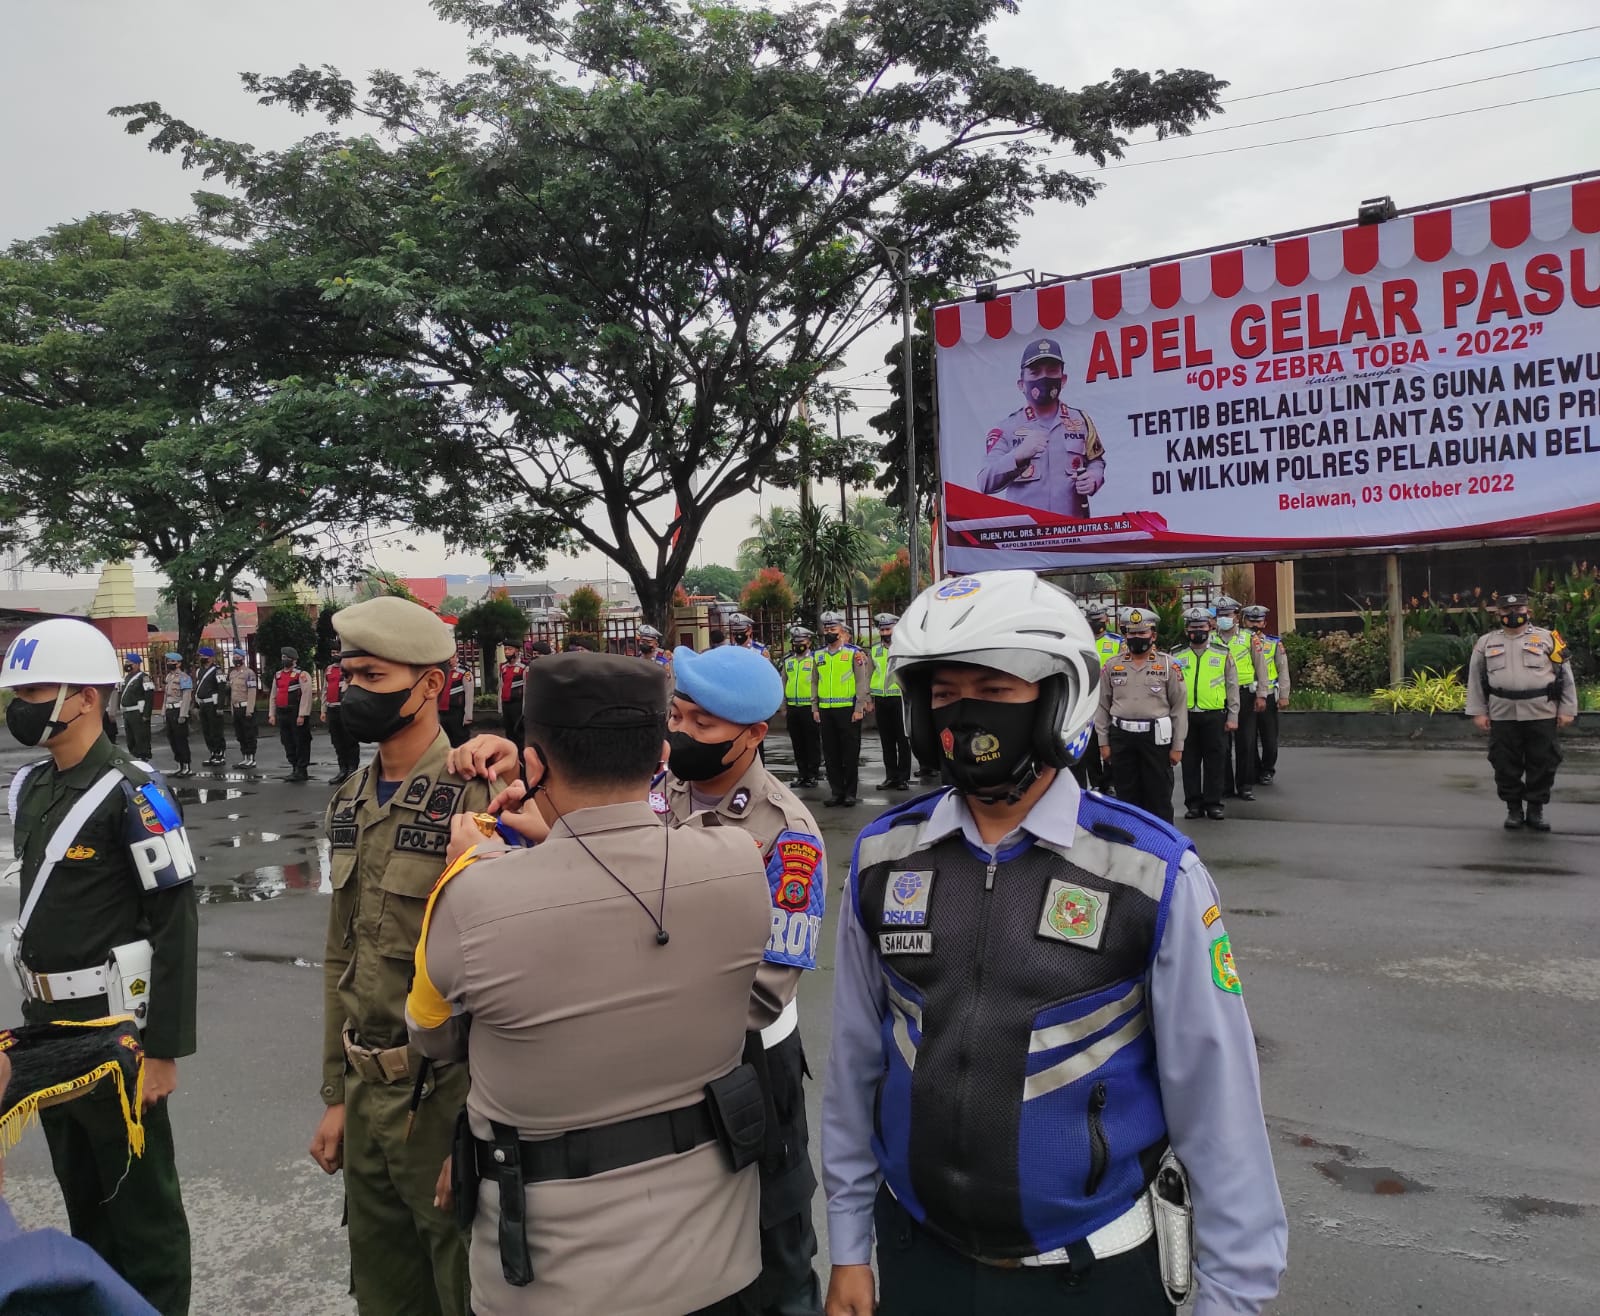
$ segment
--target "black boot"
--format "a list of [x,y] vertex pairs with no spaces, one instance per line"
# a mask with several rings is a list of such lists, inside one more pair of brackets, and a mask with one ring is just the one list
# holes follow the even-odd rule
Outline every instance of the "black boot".
[[1521,830],[1525,823],[1522,804],[1518,802],[1508,803],[1507,810],[1507,815],[1503,825],[1506,830]]
[[1526,825],[1529,830],[1540,832],[1549,832],[1551,828],[1550,824],[1543,818],[1543,803],[1531,802],[1527,806]]

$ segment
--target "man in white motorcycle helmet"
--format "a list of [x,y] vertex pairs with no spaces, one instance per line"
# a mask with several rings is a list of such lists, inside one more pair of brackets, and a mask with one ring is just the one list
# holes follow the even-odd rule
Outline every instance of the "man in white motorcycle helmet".
[[190,1237],[178,1179],[167,1099],[178,1088],[178,1060],[196,1050],[197,917],[194,860],[178,806],[158,771],[115,747],[104,735],[102,714],[111,691],[124,679],[110,641],[85,621],[56,617],[30,627],[14,638],[0,663],[0,689],[12,693],[4,719],[13,738],[44,753],[17,771],[7,791],[20,869],[20,911],[4,959],[21,988],[25,1023],[82,1023],[122,1014],[134,1016],[145,1053],[142,1155],[131,1154],[135,1140],[114,1085],[103,1083],[87,1095],[40,1112],[73,1234],[89,1244],[164,1316],[187,1313],[190,1293]]
[[[946,788],[883,814],[859,838],[839,918],[831,1056],[823,1103],[823,1164],[833,1265],[826,1316],[895,1316],[1061,1313],[1094,1316],[1169,1314],[1192,1291],[1195,1316],[1254,1314],[1277,1293],[1288,1233],[1262,1112],[1253,1038],[1213,882],[1184,836],[1132,805],[1080,790],[1066,769],[1084,742],[1097,700],[1096,639],[1070,596],[1026,572],[1006,570],[941,582],[915,600],[894,632],[889,668],[902,686],[913,742],[942,762]],[[880,1296],[870,1267],[875,1236]]]

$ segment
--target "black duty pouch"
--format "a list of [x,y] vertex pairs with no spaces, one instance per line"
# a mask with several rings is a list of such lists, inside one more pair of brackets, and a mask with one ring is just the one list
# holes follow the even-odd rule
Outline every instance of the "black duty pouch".
[[715,1136],[735,1173],[761,1160],[767,1130],[766,1111],[767,1099],[755,1070],[750,1064],[741,1064],[727,1074],[707,1084],[704,1090]]
[[479,1189],[481,1181],[477,1157],[477,1141],[471,1131],[465,1106],[457,1116],[452,1137],[451,1187],[453,1198],[453,1213],[456,1226],[463,1231],[471,1230],[476,1214]]
[[519,1135],[514,1127],[491,1121],[493,1136],[491,1155],[494,1165],[494,1174],[499,1190],[499,1221],[498,1238],[503,1277],[508,1284],[519,1287],[531,1284],[534,1278],[527,1238],[526,1202]]

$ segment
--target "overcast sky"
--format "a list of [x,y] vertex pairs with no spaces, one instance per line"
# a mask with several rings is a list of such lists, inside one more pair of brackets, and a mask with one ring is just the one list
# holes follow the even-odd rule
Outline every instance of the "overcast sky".
[[[1600,91],[1405,126],[1186,160],[1176,158],[1600,87],[1600,29],[1287,94],[1240,100],[1207,126],[1228,131],[1129,150],[1126,167],[1097,174],[1104,191],[1086,208],[1054,206],[1029,217],[1008,266],[1070,273],[1352,217],[1358,199],[1389,193],[1401,207],[1591,169]],[[335,65],[353,78],[375,68],[461,70],[466,35],[437,21],[425,0],[276,0],[270,5],[229,0],[0,0],[0,243],[22,238],[91,211],[141,208],[165,215],[182,215],[199,180],[129,136],[104,111],[116,104],[153,99],[208,132],[268,146],[285,145],[314,126],[285,112],[263,110],[238,88],[239,71],[282,72],[298,63]],[[1321,9],[1248,0],[1147,0],[1120,6],[1022,0],[1022,13],[995,25],[995,53],[1065,86],[1097,81],[1116,68],[1203,68],[1233,84],[1225,96],[1239,98],[1600,24],[1593,0],[1534,0],[1517,6],[1468,0],[1353,0]],[[887,326],[864,342],[840,377],[859,385],[860,418],[883,407],[881,358],[897,334]],[[380,564],[414,576],[485,567],[424,540],[409,552],[391,540],[379,545]],[[751,494],[721,509],[704,538],[703,561],[729,562],[763,501]],[[605,560],[595,555],[552,565],[552,574],[602,574]],[[1334,111],[1335,107],[1509,73],[1514,76]],[[24,572],[24,585],[44,587],[60,577]],[[1330,111],[1253,127],[1238,126],[1308,111]]]

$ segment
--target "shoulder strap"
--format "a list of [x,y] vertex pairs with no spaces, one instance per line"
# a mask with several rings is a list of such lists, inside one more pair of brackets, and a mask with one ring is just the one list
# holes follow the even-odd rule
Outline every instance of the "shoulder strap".
[[17,928],[25,929],[53,870],[94,812],[123,780],[121,768],[113,768],[100,777],[68,812],[47,842],[44,859],[19,916]]

